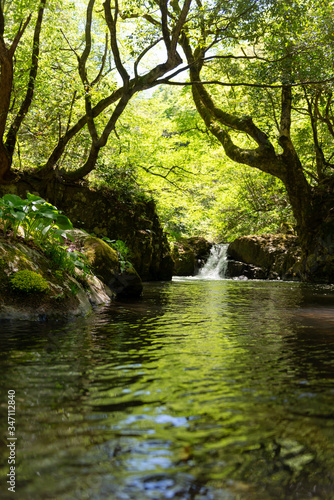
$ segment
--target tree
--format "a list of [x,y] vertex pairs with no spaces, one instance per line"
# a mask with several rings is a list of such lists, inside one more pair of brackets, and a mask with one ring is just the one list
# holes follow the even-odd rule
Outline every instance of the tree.
[[171,237],[203,236],[213,241],[231,241],[238,236],[263,232],[277,232],[278,228],[285,231],[292,230],[294,222],[283,185],[279,179],[241,164],[237,170],[234,163],[224,154],[223,148],[205,128],[192,100],[190,86],[161,86],[149,96],[138,95],[129,104],[118,123],[118,138],[113,138],[99,157],[97,168],[90,176],[90,182],[100,186],[113,186],[125,200],[130,196],[141,196],[143,192],[155,199],[160,219]]
[[[187,21],[191,0],[184,0],[182,6],[175,11],[168,11],[168,0],[140,2],[135,0],[124,2],[116,0],[114,6],[107,0],[102,4],[95,0],[87,1],[84,35],[82,42],[75,45],[66,30],[62,28],[63,46],[57,49],[71,53],[72,61],[62,62],[74,79],[73,72],[73,59],[76,63],[76,70],[81,82],[81,92],[73,94],[70,106],[66,106],[68,117],[62,116],[62,122],[68,122],[66,127],[59,126],[58,138],[45,163],[38,171],[38,177],[48,180],[58,174],[58,165],[70,142],[77,137],[85,129],[88,133],[87,157],[83,165],[76,169],[70,170],[63,168],[60,173],[64,179],[74,181],[79,180],[88,174],[95,168],[99,153],[106,144],[110,135],[115,129],[117,121],[134,95],[157,85],[161,77],[178,66],[182,61],[178,51],[178,43],[184,26]],[[38,63],[39,38],[41,30],[41,20],[36,22],[36,26],[33,44],[33,58],[27,94],[28,98],[24,100],[24,112],[19,111],[20,119],[15,118],[2,145],[0,161],[0,182],[5,180],[12,168],[12,157],[19,129],[32,101],[33,87],[36,78]],[[6,47],[4,35],[6,25],[3,10],[1,8],[0,29],[2,35],[1,64],[2,62],[1,85],[4,95],[0,100],[3,104],[1,136],[4,136],[13,89],[13,55],[30,20],[31,16],[21,23],[10,47]],[[162,45],[160,57],[166,59],[146,69],[142,60],[158,44]],[[102,56],[99,43],[94,47],[95,32],[100,29],[107,31]],[[80,116],[80,104],[83,100],[84,109]],[[102,80],[104,84],[103,92],[99,91]],[[40,10],[44,10],[45,0],[41,5]]]
[[[333,49],[332,13],[327,3],[320,0],[316,2],[293,0],[284,0],[280,2],[255,2],[241,1],[232,3],[227,1],[205,2],[198,0],[195,21],[183,31],[182,46],[187,59],[193,98],[199,113],[210,131],[223,146],[227,156],[234,161],[262,171],[279,178],[285,185],[297,224],[297,229],[304,256],[302,273],[305,278],[311,278],[316,272],[317,278],[334,279],[334,199],[332,193],[334,182],[332,158],[334,154],[332,138],[334,122],[332,92],[334,79],[332,72]],[[216,90],[207,90],[214,85],[237,91],[242,87],[248,110],[252,110],[252,115],[232,112],[235,93],[223,92],[219,95]],[[308,144],[313,144],[312,158],[303,154],[304,143],[298,142],[298,129],[300,122]],[[270,103],[273,112],[264,117],[261,108],[268,109]],[[240,145],[239,136],[248,138],[248,146]],[[276,125],[276,137],[272,133]]]
[[46,4],[46,0],[42,0],[40,3],[35,24],[31,54],[31,63],[28,81],[25,95],[15,117],[10,126],[5,139],[5,134],[8,115],[11,105],[11,100],[13,87],[14,69],[14,58],[19,43],[31,20],[32,14],[21,20],[11,40],[7,42],[5,36],[5,27],[4,6],[5,2],[0,2],[0,66],[1,70],[0,77],[0,182],[5,182],[9,179],[12,160],[18,132],[32,102],[36,77],[37,76],[39,55],[39,45],[43,16]]
[[[45,118],[45,123],[52,122],[52,130],[44,141],[43,160],[35,173],[45,184],[61,175],[63,180],[78,181],[95,169],[100,155],[121,117],[134,95],[161,84],[191,85],[194,102],[209,131],[223,147],[228,157],[237,163],[258,169],[281,180],[285,185],[297,224],[297,228],[304,255],[304,276],[308,277],[315,271],[320,275],[334,277],[334,202],[332,192],[334,147],[333,84],[332,63],[334,51],[331,6],[323,0],[237,0],[233,2],[226,0],[116,0],[113,6],[109,0],[87,0],[81,31],[68,25],[53,29],[50,19],[46,31],[41,31],[45,0],[40,3],[33,31],[29,32],[32,16],[24,13],[32,10],[33,2],[2,1],[0,12],[0,56],[1,70],[0,103],[0,182],[5,182],[11,173],[13,156],[20,132],[29,120],[37,100],[34,90],[39,83],[39,101],[43,100],[43,92],[48,92],[55,81],[42,87],[39,76],[48,64],[61,79],[74,86],[72,94],[68,92],[55,98],[57,111],[51,110],[52,120]],[[24,38],[32,33],[30,75],[19,107],[14,91],[18,73],[14,61]],[[50,49],[45,36],[57,37],[58,60],[52,62],[44,56]],[[179,82],[173,78],[189,69],[189,82]],[[85,158],[79,166],[74,162],[76,149]],[[15,23],[10,21],[18,5],[23,5],[23,14],[15,15]],[[70,4],[63,0],[64,8],[71,12]],[[104,42],[100,40],[100,33],[105,34]],[[183,53],[187,64],[182,64]]]

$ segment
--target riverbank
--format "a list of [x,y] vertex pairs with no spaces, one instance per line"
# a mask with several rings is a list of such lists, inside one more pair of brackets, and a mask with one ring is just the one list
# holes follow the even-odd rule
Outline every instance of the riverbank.
[[93,307],[109,303],[113,295],[109,287],[92,273],[86,274],[78,268],[72,275],[47,256],[31,242],[25,242],[23,238],[6,238],[0,235],[0,320],[23,320],[44,321],[50,319],[69,319],[76,316],[85,315],[91,311]]
[[59,319],[85,314],[94,306],[105,304],[113,297],[139,297],[142,291],[142,280],[126,257],[129,251],[124,242],[108,240],[110,244],[82,230],[73,228],[72,221],[57,208],[37,195],[27,193],[27,199],[11,194],[4,195],[0,200],[0,319],[25,319],[42,320],[52,318]]

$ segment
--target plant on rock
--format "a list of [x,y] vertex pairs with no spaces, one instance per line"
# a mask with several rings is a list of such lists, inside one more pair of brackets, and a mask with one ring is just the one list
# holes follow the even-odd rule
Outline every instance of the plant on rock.
[[0,222],[2,225],[5,237],[7,232],[12,230],[15,237],[17,235],[19,228],[21,228],[25,238],[33,238],[37,245],[41,245],[47,239],[52,239],[62,241],[62,236],[66,236],[64,230],[73,228],[71,221],[55,207],[40,197],[27,192],[27,199],[23,199],[16,195],[11,194],[7,194],[0,198]]
[[128,267],[132,267],[132,265],[128,258],[131,254],[131,252],[129,248],[124,241],[120,240],[110,240],[110,239],[106,237],[102,237],[103,241],[104,241],[112,248],[117,252],[117,254],[120,266],[121,272],[125,272],[123,271]]
[[89,273],[89,269],[87,260],[83,254],[75,250],[71,251],[63,246],[64,240],[70,236],[63,231],[74,228],[71,221],[54,206],[38,196],[27,193],[27,199],[23,199],[16,195],[11,194],[7,194],[0,198],[0,222],[5,237],[11,231],[15,238],[20,230],[25,239],[32,239],[37,246],[61,268],[73,275],[75,274],[75,268],[81,269],[85,274]]
[[33,271],[27,270],[23,270],[15,273],[10,277],[10,286],[12,290],[16,292],[25,294],[46,292],[48,288],[48,282],[39,274]]

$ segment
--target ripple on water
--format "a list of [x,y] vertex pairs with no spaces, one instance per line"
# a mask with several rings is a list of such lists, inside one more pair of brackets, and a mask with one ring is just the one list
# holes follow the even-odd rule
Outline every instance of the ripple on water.
[[[333,410],[334,380],[334,297],[332,288],[313,287],[296,283],[181,280],[175,282],[146,284],[143,299],[134,303],[118,302],[91,315],[68,324],[1,323],[0,352],[3,395],[10,388],[16,389],[19,442],[18,465],[18,494],[25,499],[154,499],[176,498],[249,500],[327,498],[334,497]],[[0,425],[6,435],[4,419]],[[3,464],[7,450],[2,450]]]

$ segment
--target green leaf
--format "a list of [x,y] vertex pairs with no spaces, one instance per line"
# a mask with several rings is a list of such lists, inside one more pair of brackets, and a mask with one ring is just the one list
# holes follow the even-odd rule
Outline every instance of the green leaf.
[[11,213],[14,218],[20,221],[24,221],[26,218],[26,213],[22,211],[16,211],[18,212],[13,212]]
[[7,194],[3,196],[3,200],[6,202],[7,205],[17,208],[15,207],[22,207],[26,205],[26,202],[19,197],[19,196],[11,194]]
[[45,200],[44,200],[40,197],[36,195],[30,194],[32,193],[27,193],[27,198],[29,201],[36,202],[36,201],[41,202],[45,202]]
[[[65,215],[61,214],[59,214],[56,219],[56,223],[59,228],[63,230],[72,229],[73,227],[73,226],[70,220]],[[65,236],[66,238],[66,233]]]
[[45,227],[44,228],[42,231],[42,235],[45,236],[52,227],[52,225],[49,225]]

